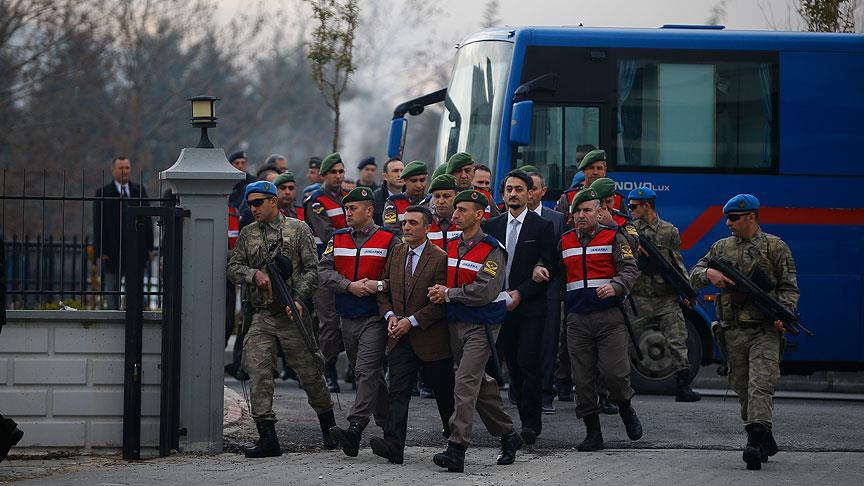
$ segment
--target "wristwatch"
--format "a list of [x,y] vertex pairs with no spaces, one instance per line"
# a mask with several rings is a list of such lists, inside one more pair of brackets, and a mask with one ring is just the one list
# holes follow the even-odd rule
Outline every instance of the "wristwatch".
[[449,303],[450,302],[449,293],[449,288],[445,288],[444,293],[444,297],[445,303]]
[[379,292],[383,292],[384,290],[384,288],[383,281],[379,280],[378,282],[377,280],[377,291]]

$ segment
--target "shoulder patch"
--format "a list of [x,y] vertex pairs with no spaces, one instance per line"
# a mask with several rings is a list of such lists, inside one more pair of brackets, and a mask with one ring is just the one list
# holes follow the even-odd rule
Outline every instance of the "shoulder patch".
[[633,252],[629,245],[629,244],[624,243],[626,244],[621,244],[620,247],[622,253],[622,257],[626,259],[632,259],[633,257]]
[[383,215],[383,220],[385,224],[394,224],[397,222],[398,218],[396,211],[391,207],[389,207],[384,210]]
[[317,214],[322,214],[320,213],[324,212],[324,208],[322,204],[318,202],[313,202],[311,206],[312,211]]
[[329,240],[327,245],[323,253],[325,255],[332,253],[334,250],[334,244],[333,239]]
[[494,277],[496,275],[498,268],[498,264],[493,261],[489,260],[491,261],[487,261],[483,268],[483,271],[490,275]]
[[640,236],[637,230],[634,226],[627,224],[629,225],[625,225],[625,228],[628,234],[632,236],[636,237]]

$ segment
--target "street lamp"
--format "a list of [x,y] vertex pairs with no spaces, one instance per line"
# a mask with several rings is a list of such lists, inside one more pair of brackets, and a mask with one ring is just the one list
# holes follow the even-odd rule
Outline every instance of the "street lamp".
[[211,96],[202,95],[189,98],[192,104],[192,115],[191,122],[193,127],[201,129],[201,137],[196,148],[215,148],[207,135],[207,129],[216,126],[215,103],[219,98]]

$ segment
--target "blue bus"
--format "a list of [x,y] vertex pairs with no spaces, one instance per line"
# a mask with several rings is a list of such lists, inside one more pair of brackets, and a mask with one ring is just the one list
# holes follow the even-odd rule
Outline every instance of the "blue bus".
[[[798,312],[817,336],[789,337],[782,368],[785,373],[809,373],[816,370],[864,370],[864,200],[857,192],[864,179],[864,40],[861,35],[726,30],[722,27],[674,25],[655,29],[564,27],[492,28],[470,35],[459,46],[448,88],[403,103],[395,110],[390,132],[390,156],[401,154],[406,141],[408,115],[420,115],[424,106],[441,102],[445,105],[437,141],[436,166],[458,151],[466,151],[492,168],[496,192],[509,169],[528,164],[541,168],[550,189],[547,195],[550,204],[568,187],[576,171],[578,150],[590,146],[606,149],[610,174],[623,194],[645,185],[658,192],[658,213],[680,229],[685,262],[691,267],[715,241],[728,235],[720,208],[734,193],[753,193],[761,199],[760,221],[764,230],[784,238],[796,258],[801,296]],[[642,362],[634,362],[633,382],[643,391],[669,391],[673,382],[664,340],[656,330],[646,329],[636,338],[646,355]],[[709,334],[714,305],[706,305],[707,310],[687,311],[692,376],[703,365],[721,360]],[[709,287],[701,296],[711,303],[717,290]]]

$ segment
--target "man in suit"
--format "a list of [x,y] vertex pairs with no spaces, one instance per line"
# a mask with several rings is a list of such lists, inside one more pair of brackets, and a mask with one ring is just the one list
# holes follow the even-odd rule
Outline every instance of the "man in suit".
[[374,209],[373,218],[376,225],[383,226],[383,215],[384,207],[389,197],[394,195],[401,194],[405,188],[401,178],[402,172],[405,166],[401,160],[397,158],[390,158],[383,166],[383,181],[380,187],[373,191],[374,203]]
[[508,173],[504,180],[504,198],[508,207],[508,212],[490,219],[483,224],[483,231],[505,244],[507,255],[505,288],[512,298],[507,307],[508,312],[498,340],[498,348],[507,363],[522,425],[521,435],[526,444],[532,445],[542,430],[541,410],[542,394],[542,377],[540,361],[547,303],[547,282],[534,282],[532,277],[535,266],[554,262],[553,224],[527,208],[529,190],[533,188],[533,179],[522,170],[517,169]]
[[[125,276],[127,263],[126,259],[127,237],[124,226],[125,208],[135,206],[148,206],[147,202],[141,200],[148,197],[145,188],[130,181],[131,163],[127,157],[119,156],[112,159],[112,173],[113,181],[96,191],[93,206],[93,238],[95,254],[102,260],[103,291],[120,291],[120,279]],[[144,226],[140,248],[142,252],[136,260],[142,270],[154,250],[152,226],[148,221]],[[119,309],[120,294],[108,295],[108,309]]]
[[[543,332],[541,358],[542,380],[542,413],[547,414],[554,414],[555,410],[553,405],[556,357],[558,350],[559,338],[561,326],[561,304],[564,296],[562,274],[558,272],[555,279],[549,283],[547,290],[547,299],[546,324]],[[550,208],[544,206],[542,202],[547,190],[544,177],[534,166],[523,166],[522,169],[532,177],[533,187],[529,192],[528,205],[529,210],[552,222],[555,241],[559,240],[565,228],[566,220],[562,214]],[[550,273],[546,267],[537,267],[535,279],[540,282],[549,281]]]
[[444,305],[430,303],[427,296],[427,289],[437,284],[445,284],[447,275],[447,253],[427,240],[433,214],[427,207],[410,206],[405,210],[402,222],[403,243],[395,246],[386,263],[382,279],[388,291],[378,294],[377,299],[380,313],[388,323],[388,335],[390,390],[390,414],[384,425],[384,438],[371,437],[370,445],[374,453],[396,464],[402,464],[407,426],[408,408],[418,371],[422,368],[427,383],[434,392],[445,435],[449,435],[449,421],[454,409],[454,376],[449,333]]

